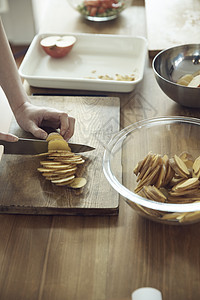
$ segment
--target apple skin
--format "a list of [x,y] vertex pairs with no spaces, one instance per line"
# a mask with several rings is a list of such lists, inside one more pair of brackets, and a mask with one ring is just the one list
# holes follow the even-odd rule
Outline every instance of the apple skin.
[[45,52],[50,56],[54,58],[61,58],[67,55],[72,49],[76,41],[76,38],[72,36],[63,36],[65,37],[59,36],[50,36],[52,37],[47,37],[41,40],[40,43],[40,44]]
[[65,48],[63,47],[59,47],[55,45],[54,46],[46,47],[47,46],[42,46],[45,52],[50,56],[54,58],[61,58],[67,55],[71,50],[73,46],[74,45],[69,46]]

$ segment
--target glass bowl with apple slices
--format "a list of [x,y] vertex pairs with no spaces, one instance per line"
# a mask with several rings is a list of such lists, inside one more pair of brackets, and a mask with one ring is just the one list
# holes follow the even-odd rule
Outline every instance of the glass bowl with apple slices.
[[132,1],[133,0],[67,0],[70,5],[75,9],[85,18],[91,21],[95,21],[99,22],[104,21],[108,21],[117,18],[121,12],[131,5]]
[[133,210],[133,214],[138,214],[153,221],[165,224],[174,225],[185,225],[200,222],[200,120],[197,118],[178,116],[169,116],[167,117],[158,117],[139,121],[130,125],[123,129],[112,137],[109,143],[106,144],[103,160],[103,167],[104,173],[108,181],[111,185],[123,198]]

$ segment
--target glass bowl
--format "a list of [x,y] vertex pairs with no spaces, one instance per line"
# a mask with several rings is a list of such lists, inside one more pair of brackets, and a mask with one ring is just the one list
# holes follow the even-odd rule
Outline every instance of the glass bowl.
[[[188,186],[190,193],[183,189],[181,196],[169,200],[169,192],[178,181],[180,169],[176,169],[170,182],[166,183],[167,166],[173,171],[172,166],[175,161],[176,168],[177,161],[180,168],[180,156],[185,166],[193,155],[193,160],[200,156],[200,119],[180,116],[177,117],[164,117],[148,119],[132,124],[121,131],[112,138],[106,147],[103,159],[103,168],[105,176],[114,189],[123,196],[126,202],[139,214],[154,221],[162,223],[179,225],[195,223],[200,221],[200,193],[199,180],[194,179],[198,185],[194,187]],[[143,185],[155,185],[167,198],[162,202],[158,196],[152,198],[141,193],[141,189],[138,193],[138,185],[140,181],[136,181],[138,177],[134,173],[135,168],[139,162],[143,161],[149,155],[155,159],[155,154],[162,158],[162,162],[157,163],[159,169],[154,173],[156,181],[149,183],[149,181],[144,181]],[[159,177],[163,168],[165,172],[161,181],[164,185],[157,185]],[[191,169],[192,169],[191,163],[188,169],[190,174],[185,181],[192,176]],[[151,164],[146,161],[146,165],[153,170],[152,161]],[[187,163],[183,156],[187,153]],[[164,156],[165,158],[165,169],[163,166]],[[176,191],[182,192],[176,186]],[[166,154],[169,160],[167,165]]]
[[99,22],[104,21],[108,21],[117,18],[120,13],[125,9],[131,5],[132,1],[133,0],[67,0],[70,5],[79,12],[82,16],[91,21],[95,21]]

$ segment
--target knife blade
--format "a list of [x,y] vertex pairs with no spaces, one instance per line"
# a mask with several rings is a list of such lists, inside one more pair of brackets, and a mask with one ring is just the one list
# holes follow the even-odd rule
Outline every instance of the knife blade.
[[[30,139],[18,138],[20,139],[16,142],[9,142],[1,140],[0,141],[0,145],[4,145],[4,154],[26,155],[34,155],[48,152],[48,142],[44,140]],[[72,143],[68,143],[69,147],[70,147],[72,152],[77,153],[85,152],[90,151],[96,149],[92,147],[87,145]]]

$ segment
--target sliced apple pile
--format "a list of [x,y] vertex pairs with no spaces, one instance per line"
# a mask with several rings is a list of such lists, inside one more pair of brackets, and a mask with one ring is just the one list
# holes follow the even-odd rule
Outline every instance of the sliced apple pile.
[[50,133],[47,139],[48,143],[48,153],[43,153],[38,156],[46,156],[45,160],[40,161],[41,166],[37,169],[45,178],[45,179],[50,181],[54,184],[58,186],[65,186],[70,188],[77,189],[82,188],[87,182],[85,178],[80,177],[76,177],[78,168],[78,166],[83,164],[86,161],[80,156],[82,155],[77,155],[71,152],[71,150],[68,144],[59,133]]
[[44,50],[47,54],[54,58],[59,58],[63,57],[70,52],[76,41],[76,38],[73,36],[51,36],[43,38],[40,42],[40,44]]

